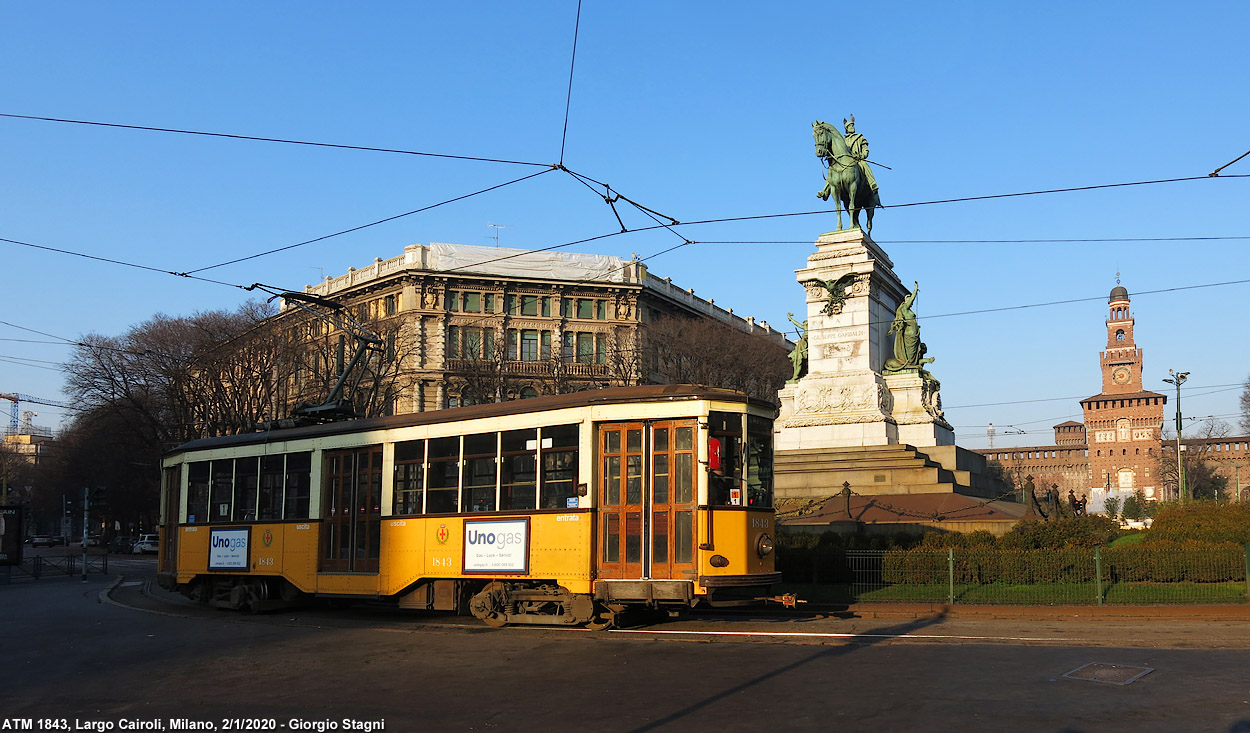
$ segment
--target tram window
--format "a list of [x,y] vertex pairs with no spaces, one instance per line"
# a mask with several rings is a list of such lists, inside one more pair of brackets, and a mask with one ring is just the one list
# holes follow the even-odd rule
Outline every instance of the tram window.
[[236,459],[234,468],[235,478],[235,496],[233,518],[235,522],[248,522],[255,521],[257,517],[258,474],[259,464],[259,457],[248,457]]
[[537,508],[537,429],[504,431],[501,435],[500,449],[501,453],[500,510],[532,510]]
[[428,475],[427,481],[426,513],[453,513],[457,511],[459,487],[459,437],[433,439],[429,441],[427,464]]
[[771,433],[755,434],[748,435],[746,455],[747,466],[746,479],[748,493],[747,502],[749,506],[764,508],[773,506],[773,449]]
[[713,412],[709,414],[709,504],[715,506],[744,506],[742,494],[742,442],[743,416],[737,413]]
[[261,457],[259,489],[257,508],[257,521],[267,521],[281,519],[282,512],[285,459],[283,455],[268,455]]
[[673,484],[674,502],[680,504],[687,504],[694,501],[694,482],[693,428],[679,426],[674,429],[674,461]]
[[603,521],[603,563],[614,563],[619,562],[620,515],[616,513],[604,514]]
[[679,564],[693,562],[692,549],[694,545],[693,536],[693,514],[689,511],[679,511],[674,513],[674,562]]
[[631,512],[626,514],[625,541],[625,563],[639,563],[643,560],[641,556],[642,540],[642,517],[640,513]]
[[284,511],[285,519],[306,519],[310,517],[311,477],[311,452],[287,453],[286,460],[286,477]]
[[671,468],[669,460],[669,428],[657,428],[653,431],[652,482],[653,500],[655,504],[665,504],[669,503]]
[[497,432],[464,436],[464,445],[462,505],[461,512],[487,512],[496,510],[497,444]]
[[230,521],[233,495],[233,461],[229,459],[212,461],[211,491],[209,513],[210,521]]
[[569,507],[569,499],[576,497],[576,488],[578,481],[578,452],[579,430],[576,424],[543,428],[541,433],[543,470],[541,485],[541,509],[560,509]]
[[208,521],[208,506],[210,471],[210,465],[208,461],[190,462],[188,474],[188,498],[187,523],[203,523]]
[[393,514],[398,515],[421,514],[423,510],[425,446],[424,440],[397,443],[395,449],[395,464]]

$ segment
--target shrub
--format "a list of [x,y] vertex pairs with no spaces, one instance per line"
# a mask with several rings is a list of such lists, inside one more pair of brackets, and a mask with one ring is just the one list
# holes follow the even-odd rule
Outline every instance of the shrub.
[[1146,542],[1151,543],[1170,543],[1192,541],[1210,543],[1235,543],[1244,545],[1250,542],[1250,504],[1229,504],[1212,501],[1202,501],[1184,504],[1172,503],[1161,506],[1156,515]]
[[1119,536],[1120,532],[1117,522],[1108,517],[1097,514],[1062,518],[1049,522],[1030,520],[1022,521],[1000,539],[1000,545],[1007,548],[1020,549],[1054,549],[1072,547],[1092,548],[1107,544]]

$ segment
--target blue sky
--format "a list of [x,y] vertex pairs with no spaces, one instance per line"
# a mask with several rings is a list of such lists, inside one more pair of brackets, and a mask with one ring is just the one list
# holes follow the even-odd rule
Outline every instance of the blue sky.
[[[1148,388],[1163,392],[1168,368],[1192,372],[1184,397],[1185,414],[1234,417],[1250,361],[1239,318],[1248,283],[1190,288],[1250,279],[1248,206],[1250,157],[1214,179],[922,206],[903,203],[1205,175],[1249,150],[1245,2],[1155,3],[881,3],[877,4],[586,2],[582,12],[563,164],[679,221],[829,210],[828,214],[676,227],[692,244],[646,261],[651,271],[722,305],[781,327],[804,300],[795,277],[820,233],[836,228],[831,206],[814,198],[823,183],[809,124],[853,115],[872,147],[883,203],[873,229],[904,283],[922,283],[916,308],[960,445],[983,448],[987,423],[998,426],[997,445],[1047,444],[1052,424],[1081,416],[1077,399],[1097,393],[1107,297],[1118,271],[1132,298]],[[552,164],[560,161],[576,4],[553,2],[406,3],[5,3],[0,8],[0,113],[305,140]],[[0,118],[0,237],[181,272],[330,234],[520,178],[540,168]],[[409,243],[451,242],[540,248],[620,231],[601,195],[556,170],[492,192],[324,241],[200,274],[231,283],[263,282],[294,288],[397,254]],[[5,322],[71,339],[90,333],[116,335],[153,314],[236,307],[248,294],[233,288],[1,242]],[[0,340],[0,390],[62,400],[64,346]],[[683,241],[660,229],[608,237],[569,250],[647,258]],[[38,424],[59,424],[61,411],[36,405]],[[0,339],[48,339],[2,324]],[[625,216],[630,229],[653,224],[636,213]],[[1037,308],[966,312],[1076,300]],[[1111,240],[1026,243],[987,240]]]

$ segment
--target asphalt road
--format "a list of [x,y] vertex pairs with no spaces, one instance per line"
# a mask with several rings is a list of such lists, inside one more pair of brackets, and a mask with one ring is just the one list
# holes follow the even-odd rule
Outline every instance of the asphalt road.
[[[174,604],[160,592],[143,593],[152,558],[127,558],[127,578],[50,579],[0,586],[0,680],[0,719],[48,718],[79,726],[158,721],[168,731],[176,719],[222,723],[237,718],[272,720],[276,730],[366,730],[770,730],[1017,730],[1030,731],[1177,730],[1250,731],[1250,625],[1234,620],[916,617],[842,618],[835,616],[699,616],[686,621],[605,633],[558,629],[491,629],[457,617],[402,613],[372,605],[338,610],[315,608],[253,616]],[[1064,677],[1092,662],[1125,679],[1152,670],[1127,685]]]

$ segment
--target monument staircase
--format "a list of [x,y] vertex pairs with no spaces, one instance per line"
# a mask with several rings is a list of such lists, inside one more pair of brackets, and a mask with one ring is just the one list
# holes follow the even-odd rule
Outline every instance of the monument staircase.
[[852,492],[862,495],[954,494],[982,498],[997,498],[1002,489],[985,474],[985,457],[955,446],[933,446],[921,448],[905,444],[781,450],[776,452],[774,468],[776,494],[779,499],[808,499],[832,496],[842,492],[844,483],[849,483]]

